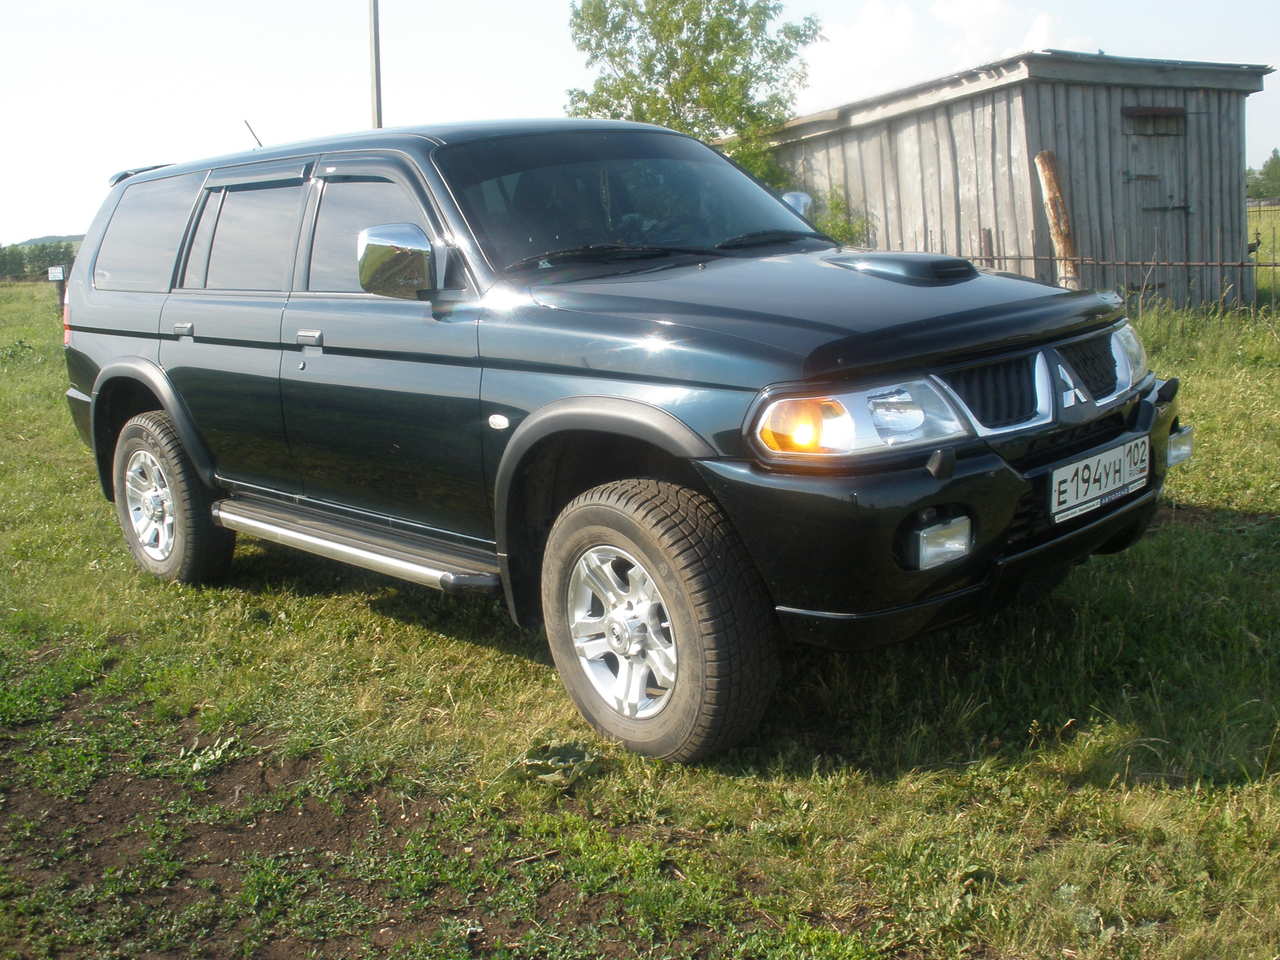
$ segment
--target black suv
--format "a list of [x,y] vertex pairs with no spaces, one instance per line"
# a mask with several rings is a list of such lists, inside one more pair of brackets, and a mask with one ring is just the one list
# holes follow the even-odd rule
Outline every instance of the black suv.
[[448,591],[501,591],[517,624],[543,623],[567,692],[595,728],[643,753],[688,760],[722,749],[750,732],[768,704],[782,637],[833,644],[878,643],[942,627],[990,609],[1028,582],[1047,583],[1087,556],[1132,545],[1150,521],[1168,465],[1191,455],[1190,431],[1177,423],[1177,380],[1156,380],[1116,297],[1051,288],[945,256],[844,250],[710,147],[665,129],[615,121],[551,121],[457,125],[373,132],[118,175],[75,263],[64,317],[70,407],[138,564],[162,578],[205,582],[227,571],[238,531]]

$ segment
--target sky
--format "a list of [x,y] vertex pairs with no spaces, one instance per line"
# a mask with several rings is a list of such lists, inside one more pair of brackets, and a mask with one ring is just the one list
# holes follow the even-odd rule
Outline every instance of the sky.
[[[111,173],[134,166],[196,159],[254,147],[246,119],[267,145],[371,127],[367,0],[80,0],[32,0],[8,5],[0,46],[0,104],[8,134],[0,158],[0,245],[48,234],[82,234],[103,199]],[[1227,7],[1201,0],[1162,0],[1158,3],[1105,0],[908,0],[786,0],[784,17],[819,16],[825,39],[805,51],[810,85],[798,95],[796,113],[810,113],[1025,50],[1051,47],[1119,55],[1269,64],[1280,62],[1280,4],[1273,0],[1236,0]],[[589,86],[592,78],[568,34],[568,0],[381,0],[384,125],[563,115],[569,87]],[[1280,143],[1280,73],[1247,101],[1247,161],[1256,168]]]

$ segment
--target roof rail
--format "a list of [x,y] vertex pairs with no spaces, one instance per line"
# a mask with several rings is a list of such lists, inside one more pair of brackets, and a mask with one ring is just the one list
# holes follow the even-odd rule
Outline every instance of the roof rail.
[[128,178],[141,173],[171,165],[166,163],[133,168],[121,171],[111,176],[109,180],[109,186],[113,187]]

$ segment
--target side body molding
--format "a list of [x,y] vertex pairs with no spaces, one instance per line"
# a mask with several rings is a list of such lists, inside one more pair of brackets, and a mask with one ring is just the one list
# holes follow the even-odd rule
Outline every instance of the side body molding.
[[173,387],[164,371],[155,362],[143,357],[131,356],[121,358],[102,368],[95,381],[92,392],[91,415],[93,447],[103,491],[108,499],[113,499],[112,461],[114,450],[107,433],[107,420],[102,402],[103,392],[108,392],[112,381],[127,380],[140,383],[153,393],[173,422],[185,449],[202,480],[211,487],[215,485],[214,463],[185,405]]

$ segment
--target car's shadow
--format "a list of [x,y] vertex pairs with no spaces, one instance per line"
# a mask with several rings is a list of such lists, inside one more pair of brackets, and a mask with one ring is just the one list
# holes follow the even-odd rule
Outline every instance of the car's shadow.
[[[1171,521],[1168,510],[1149,538],[1123,555],[1096,558],[1077,570],[1055,594],[1012,607],[974,625],[874,650],[847,652],[786,646],[776,696],[755,739],[711,764],[721,772],[808,776],[817,768],[855,768],[872,777],[893,777],[909,770],[947,769],[995,758],[1019,763],[1038,758],[1073,781],[1105,784],[1118,778],[1172,784],[1247,779],[1280,767],[1280,567],[1280,517],[1188,509]],[[239,555],[230,585],[251,592],[287,590],[295,594],[352,594],[378,613],[409,624],[550,665],[544,637],[512,626],[499,597],[450,596],[263,543]]]

